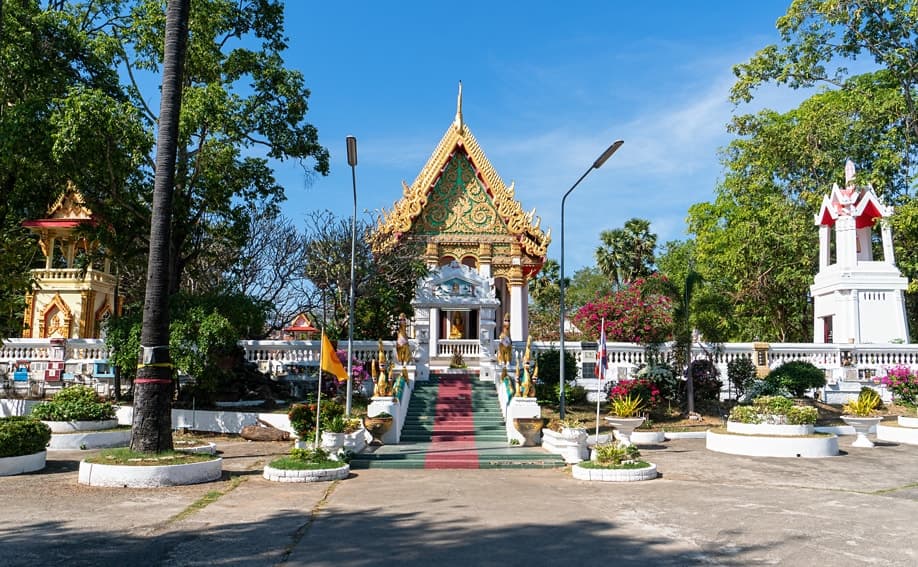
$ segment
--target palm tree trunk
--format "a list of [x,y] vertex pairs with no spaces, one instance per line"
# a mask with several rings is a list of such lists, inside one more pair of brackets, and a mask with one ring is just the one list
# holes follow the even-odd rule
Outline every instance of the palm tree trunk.
[[144,452],[158,452],[172,449],[171,410],[174,384],[169,344],[170,229],[179,117],[182,93],[182,75],[187,41],[190,0],[169,0],[166,9],[165,40],[161,101],[153,198],[149,256],[141,338],[141,350],[135,386],[131,449]]

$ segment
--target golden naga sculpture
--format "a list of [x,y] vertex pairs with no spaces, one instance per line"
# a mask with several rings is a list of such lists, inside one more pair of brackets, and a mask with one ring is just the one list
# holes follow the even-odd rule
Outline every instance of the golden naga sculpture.
[[510,338],[510,318],[509,313],[504,316],[502,331],[499,340],[497,358],[498,363],[502,365],[509,365],[512,359],[512,342]]
[[387,397],[392,396],[392,386],[388,378],[388,374],[385,354],[382,339],[379,339],[378,346],[378,361],[379,373],[375,380],[374,395],[376,397]]
[[407,319],[403,312],[399,317],[399,325],[396,342],[396,354],[398,362],[404,366],[411,361],[411,351],[409,342],[407,336],[407,329],[406,331]]
[[535,397],[535,391],[534,382],[529,372],[531,351],[531,335],[527,340],[525,352],[518,379],[516,396],[521,397]]

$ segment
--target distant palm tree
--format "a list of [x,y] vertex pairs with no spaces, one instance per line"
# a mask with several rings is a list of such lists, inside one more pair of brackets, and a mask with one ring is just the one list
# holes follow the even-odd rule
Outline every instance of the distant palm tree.
[[655,260],[654,253],[656,245],[657,235],[650,231],[650,222],[644,219],[633,218],[626,221],[623,228],[601,231],[600,236],[601,245],[596,249],[595,255],[599,269],[612,280],[617,288],[622,288],[635,279],[649,275],[653,273]]
[[170,230],[180,109],[182,93],[182,77],[188,34],[190,0],[169,0],[166,8],[165,39],[161,100],[153,197],[148,266],[141,336],[141,352],[134,390],[135,401],[132,428],[131,449],[143,452],[160,452],[172,449],[171,416],[173,389],[173,372],[169,350],[169,334]]

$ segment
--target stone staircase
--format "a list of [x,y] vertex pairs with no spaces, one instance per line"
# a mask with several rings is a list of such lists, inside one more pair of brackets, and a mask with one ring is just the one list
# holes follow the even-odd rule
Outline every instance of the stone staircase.
[[456,468],[530,468],[563,467],[564,463],[560,456],[550,454],[539,447],[524,447],[508,445],[497,396],[492,383],[481,382],[474,373],[432,373],[429,381],[417,383],[411,398],[411,402],[402,431],[400,444],[369,447],[367,452],[355,456],[351,463],[352,468],[422,468],[433,469]]

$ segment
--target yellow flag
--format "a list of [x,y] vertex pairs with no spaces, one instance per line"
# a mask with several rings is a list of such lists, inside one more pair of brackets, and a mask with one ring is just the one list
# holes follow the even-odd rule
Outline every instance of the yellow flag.
[[322,338],[322,352],[320,365],[320,369],[337,377],[340,383],[348,380],[347,372],[338,358],[334,349],[323,331]]

